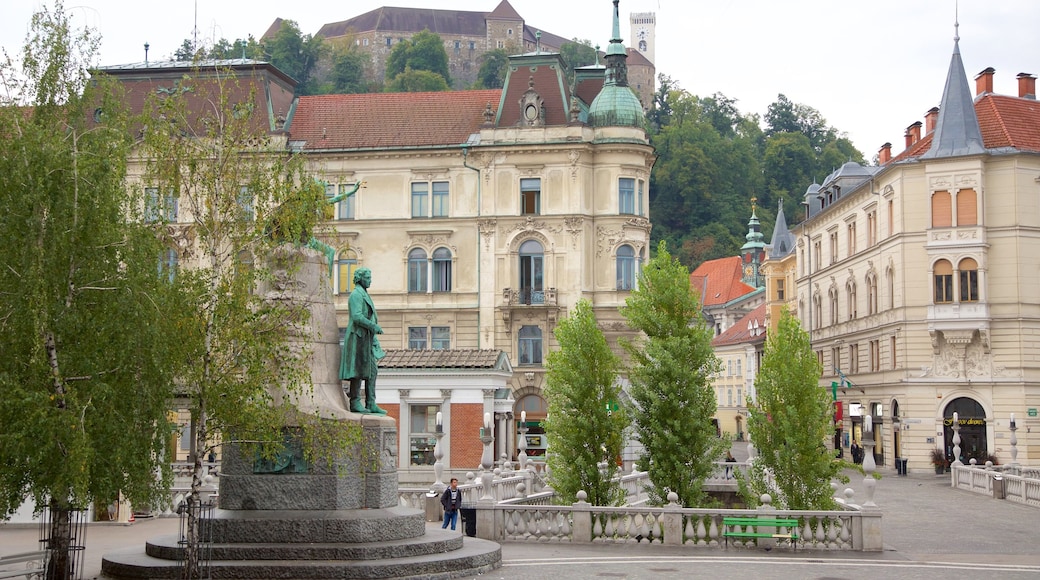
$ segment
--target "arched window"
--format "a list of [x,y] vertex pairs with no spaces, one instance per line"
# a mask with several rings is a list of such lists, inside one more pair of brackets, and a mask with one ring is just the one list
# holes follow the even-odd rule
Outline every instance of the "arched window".
[[979,300],[979,286],[977,262],[971,258],[965,258],[959,262],[958,266],[959,274],[959,280],[960,302],[975,302]]
[[822,297],[817,293],[813,298],[813,311],[814,329],[820,329],[822,326]]
[[952,209],[951,196],[948,191],[937,191],[932,194],[931,204],[932,220],[932,227],[950,227],[952,224]]
[[408,259],[408,292],[413,293],[427,292],[427,256],[425,251],[420,248],[415,248],[409,252]]
[[518,334],[518,346],[519,354],[518,359],[519,365],[541,365],[542,361],[542,330],[536,326],[522,326]]
[[954,298],[953,289],[953,273],[952,266],[948,260],[939,260],[933,267],[934,289],[934,303],[948,303],[953,302]]
[[856,318],[858,313],[857,308],[857,288],[855,282],[850,281],[847,286],[848,317],[851,320]]
[[877,277],[873,273],[867,276],[866,282],[868,289],[868,315],[878,314],[878,294]]
[[346,249],[341,251],[338,257],[334,273],[335,277],[334,284],[334,288],[338,294],[349,294],[353,289],[353,279],[354,273],[358,266],[357,254],[352,250]]
[[452,257],[449,249],[443,247],[436,249],[433,253],[433,292],[450,292],[452,288]]
[[537,240],[527,240],[520,245],[519,252],[519,266],[520,294],[519,301],[523,304],[544,304],[544,293],[543,280],[544,276],[543,263],[543,247]]
[[835,325],[839,323],[838,302],[838,293],[836,289],[832,288],[829,292],[830,312],[830,324]]
[[631,290],[635,288],[636,272],[636,261],[634,249],[629,245],[622,245],[617,250],[617,263],[616,267],[617,273],[617,290]]

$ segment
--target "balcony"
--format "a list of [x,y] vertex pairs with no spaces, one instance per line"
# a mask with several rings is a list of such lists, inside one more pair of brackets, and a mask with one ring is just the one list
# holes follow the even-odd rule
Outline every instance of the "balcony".
[[508,322],[514,310],[544,307],[544,309],[550,311],[550,316],[554,316],[557,309],[557,292],[555,288],[540,290],[529,288],[514,289],[509,287],[502,290],[502,303],[501,308],[504,320]]

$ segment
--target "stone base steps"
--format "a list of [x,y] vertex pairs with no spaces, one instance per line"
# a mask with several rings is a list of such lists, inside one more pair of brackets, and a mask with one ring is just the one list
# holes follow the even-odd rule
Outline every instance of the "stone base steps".
[[[323,550],[339,551],[341,555],[357,555],[369,549],[373,555],[382,550],[389,554],[399,550],[410,551],[414,548],[402,548],[407,542],[382,546],[314,546],[307,544],[297,544],[278,548],[297,552],[289,552],[291,559],[264,559],[224,560],[213,558],[210,562],[209,574],[214,580],[230,579],[307,580],[341,578],[414,578],[437,579],[456,578],[486,573],[499,566],[501,561],[501,547],[496,543],[475,538],[457,536],[455,532],[430,533],[430,539],[411,540],[430,547],[440,543],[450,545],[461,542],[458,548],[446,552],[371,559],[310,559],[302,556],[316,556]],[[102,561],[102,576],[113,579],[175,579],[181,576],[181,562],[176,559],[168,559],[151,556],[143,548],[133,548],[107,554]],[[241,547],[216,545],[211,548],[214,554],[232,555]],[[155,542],[156,549],[162,550],[161,542]],[[256,544],[249,549],[261,547]]]
[[[213,544],[208,547],[210,559],[215,561],[232,560],[373,560],[437,554],[462,549],[464,540],[458,532],[431,531],[424,536],[412,539],[362,543],[249,543]],[[168,535],[149,539],[145,545],[145,554],[159,559],[180,561],[183,556],[183,548],[177,535]]]
[[211,540],[213,544],[266,543],[270,544],[279,543],[291,544],[308,543],[357,543],[384,542],[421,537],[425,532],[425,513],[415,509],[395,506],[381,509],[331,510],[232,510],[216,509],[208,522],[212,529]]

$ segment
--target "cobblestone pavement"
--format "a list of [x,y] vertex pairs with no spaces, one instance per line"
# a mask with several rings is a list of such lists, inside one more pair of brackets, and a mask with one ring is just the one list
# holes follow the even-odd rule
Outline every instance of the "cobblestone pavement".
[[[555,580],[586,578],[674,579],[701,576],[776,578],[852,578],[879,572],[890,578],[934,578],[938,575],[999,576],[1003,578],[1040,578],[1040,542],[1035,541],[1040,509],[950,488],[950,477],[911,470],[910,476],[900,477],[891,470],[880,469],[883,477],[876,486],[875,500],[883,512],[884,552],[872,554],[849,553],[723,550],[639,544],[611,545],[587,545],[503,543],[503,567],[481,577],[491,579],[514,579],[550,576]],[[116,549],[141,545],[149,537],[177,533],[178,520],[165,519],[141,519],[132,525],[100,523],[88,525],[84,578],[95,578],[100,572],[101,555]],[[38,529],[34,526],[0,526],[0,555],[37,549]],[[865,501],[863,475],[849,470],[855,503]]]

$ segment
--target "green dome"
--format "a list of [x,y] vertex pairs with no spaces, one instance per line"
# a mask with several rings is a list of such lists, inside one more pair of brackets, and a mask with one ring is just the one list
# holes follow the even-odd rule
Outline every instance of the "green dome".
[[588,124],[594,127],[621,126],[629,126],[639,128],[644,128],[644,116],[642,107],[638,99],[630,87],[611,84],[606,84],[593,101],[588,114]]

